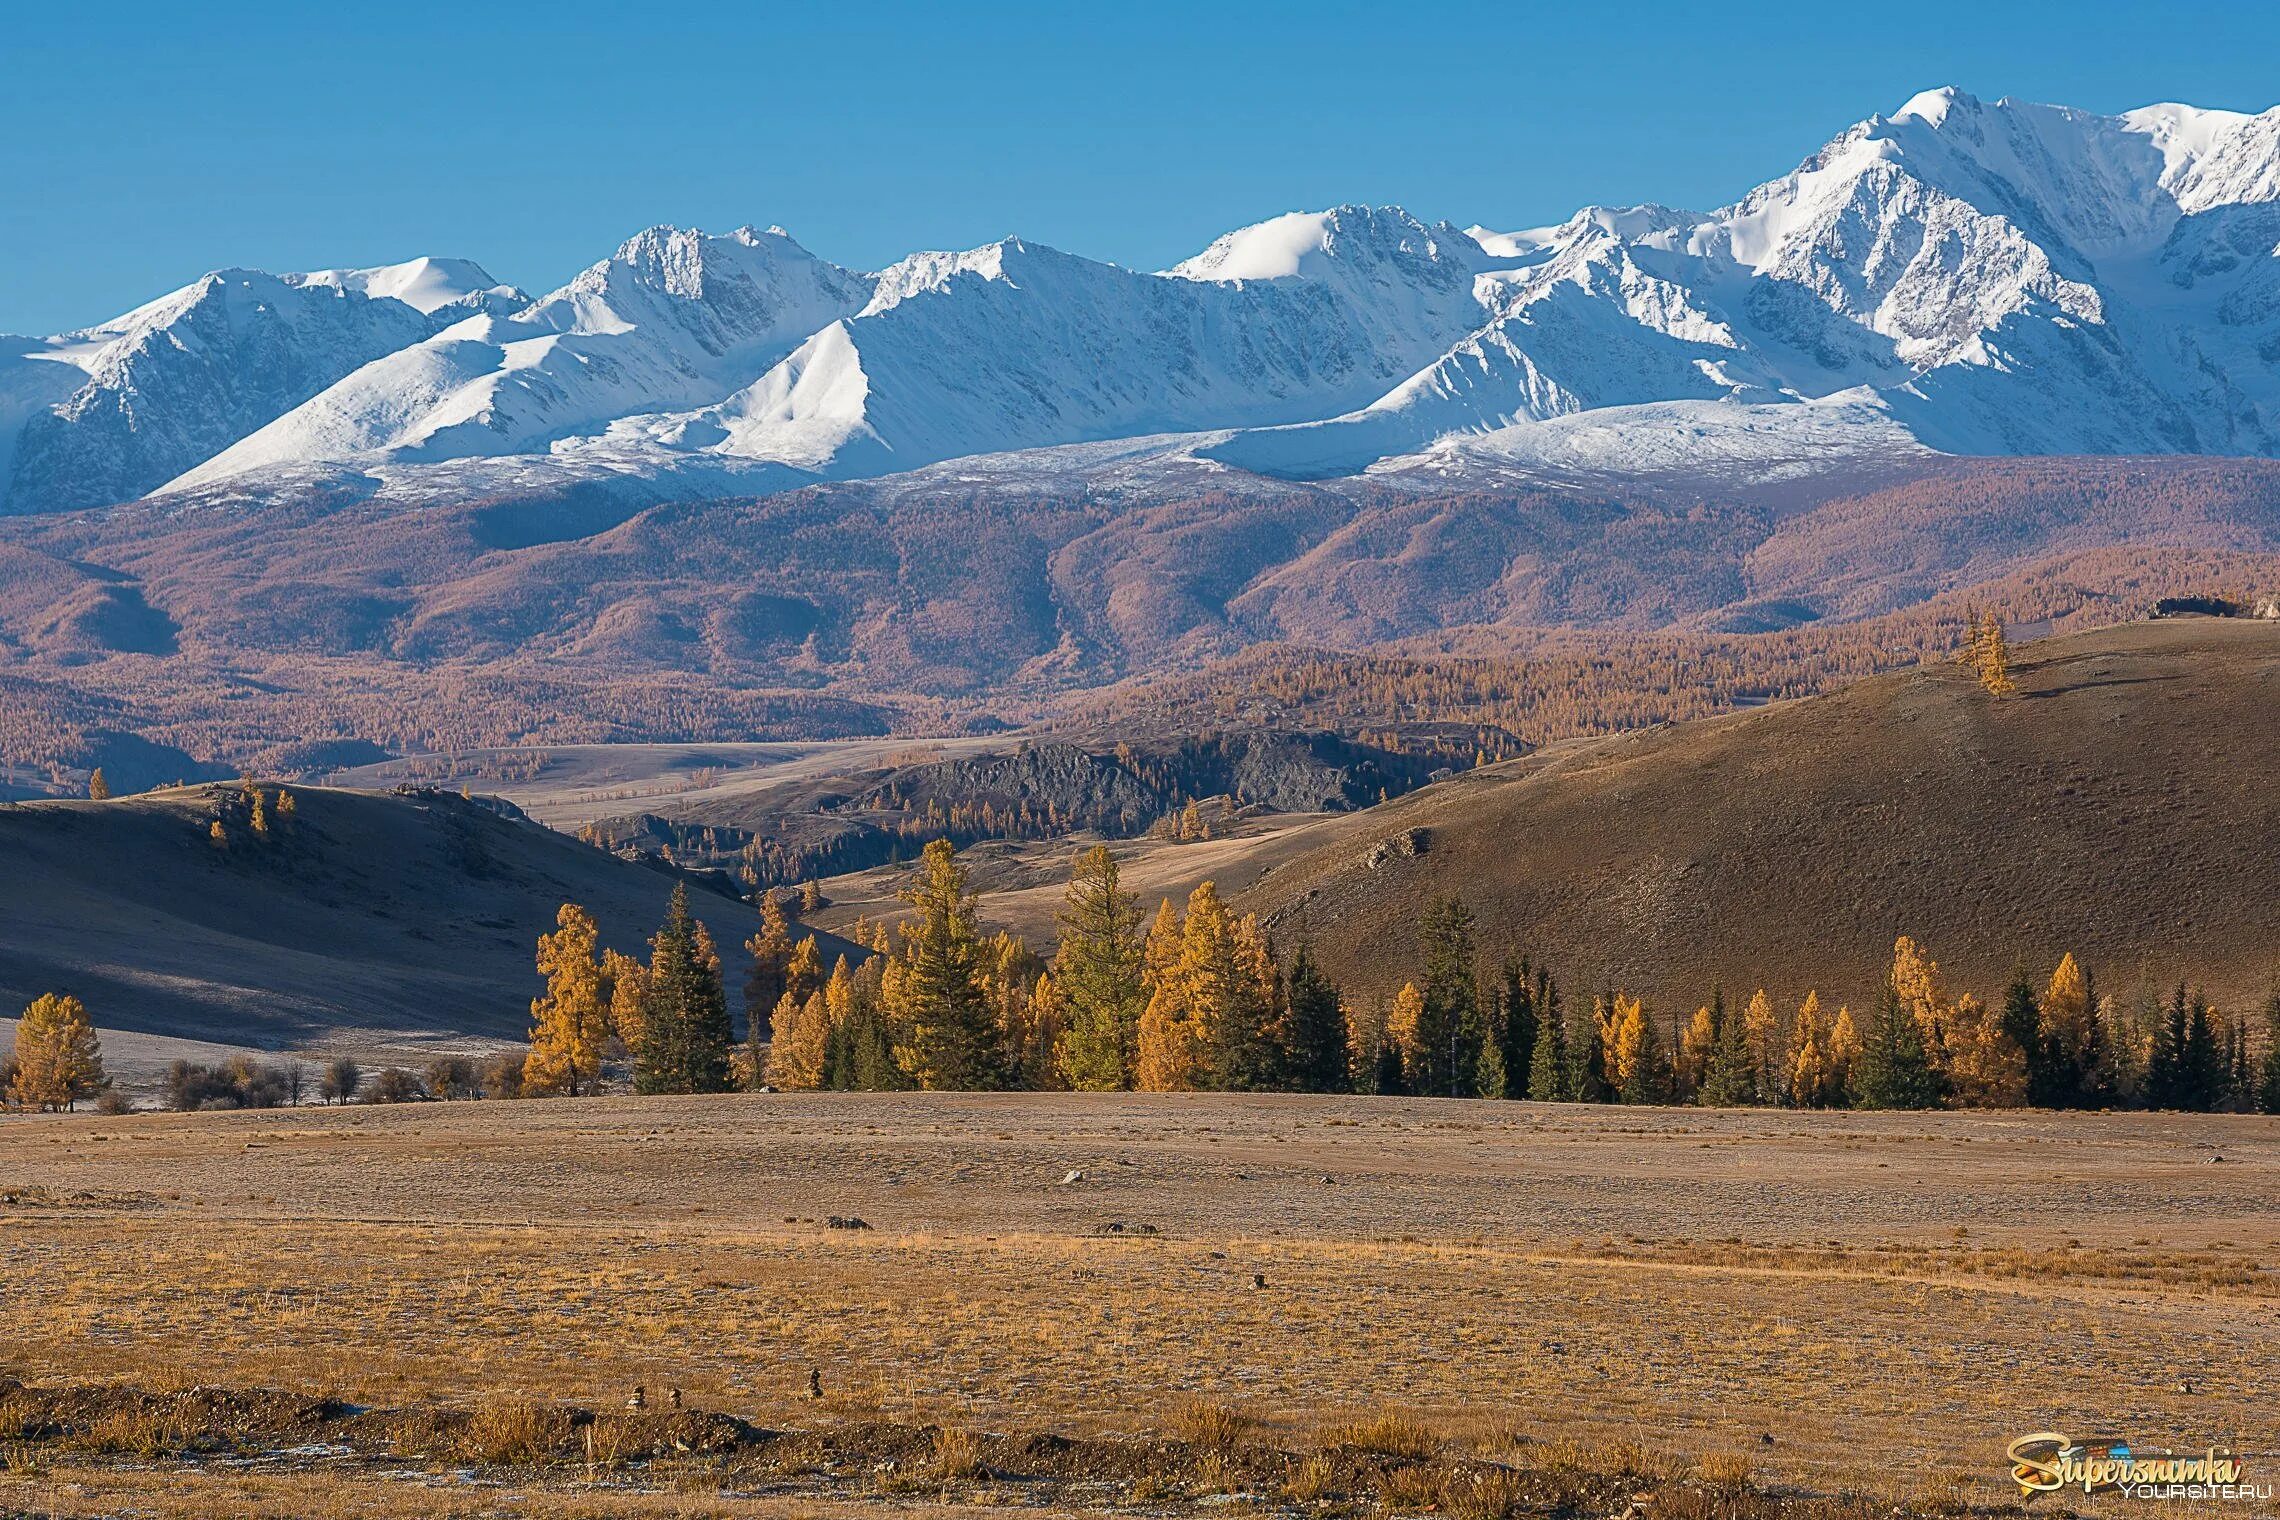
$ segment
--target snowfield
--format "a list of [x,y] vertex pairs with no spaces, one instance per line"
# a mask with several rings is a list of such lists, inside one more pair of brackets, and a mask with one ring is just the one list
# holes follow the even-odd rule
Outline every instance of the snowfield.
[[410,498],[609,480],[660,498],[892,475],[969,459],[987,476],[1243,472],[1274,477],[1710,470],[1765,478],[1923,452],[2280,454],[2280,108],[2255,116],[2170,104],[2109,116],[1932,90],[1844,132],[1791,171],[1717,211],[1588,207],[1558,226],[1498,234],[1361,206],[1282,215],[1227,234],[1170,271],[1141,273],[1012,238],[971,251],[917,253],[878,273],[842,269],[781,231],[648,229],[556,291],[533,300],[462,259],[291,274],[221,271],[110,322],[59,336],[0,340],[0,511],[59,510],[160,493],[251,495],[352,483]]

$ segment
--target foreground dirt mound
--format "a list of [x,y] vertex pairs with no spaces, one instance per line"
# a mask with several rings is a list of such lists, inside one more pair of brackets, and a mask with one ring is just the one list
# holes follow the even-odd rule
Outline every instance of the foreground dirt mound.
[[1335,1514],[1429,1511],[1486,1520],[1525,1515],[1679,1516],[1683,1520],[1797,1515],[1838,1520],[1936,1513],[1848,1497],[1771,1492],[1753,1485],[1741,1460],[1695,1474],[1674,1473],[1632,1447],[1590,1453],[1556,1445],[1541,1464],[1510,1464],[1449,1452],[1429,1426],[1395,1414],[1327,1432],[1313,1452],[1290,1452],[1256,1440],[1245,1418],[1218,1406],[1185,1406],[1174,1415],[1188,1439],[1078,1438],[1046,1433],[997,1434],[873,1419],[806,1431],[767,1431],[725,1414],[648,1407],[605,1413],[563,1405],[526,1403],[374,1409],[271,1390],[32,1387],[0,1378],[0,1436],[11,1442],[11,1470],[30,1470],[42,1456],[122,1465],[190,1493],[204,1477],[260,1464],[268,1471],[304,1469],[332,1501],[443,1465],[479,1473],[487,1488],[538,1491],[574,1484],[596,1514],[609,1514],[612,1493],[636,1494],[667,1473],[681,1493],[751,1491],[803,1497],[931,1495],[971,1505],[1186,1512],[1269,1498]]

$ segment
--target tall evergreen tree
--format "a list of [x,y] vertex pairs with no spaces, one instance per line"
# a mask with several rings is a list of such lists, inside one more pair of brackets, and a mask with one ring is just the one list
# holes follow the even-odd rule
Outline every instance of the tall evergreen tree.
[[2190,1007],[2186,985],[2182,981],[2177,984],[2171,1000],[2155,1021],[2140,1092],[2145,1107],[2164,1110],[2188,1107],[2188,1087],[2184,1066],[2190,1020]]
[[1495,1029],[1501,1044],[1500,1065],[1505,1078],[1505,1097],[1526,1098],[1539,1024],[1539,1013],[1529,960],[1525,956],[1506,960],[1503,966],[1499,1021]]
[[728,1085],[731,1030],[717,953],[704,926],[692,917],[685,883],[675,885],[666,920],[653,940],[641,1017],[641,1039],[635,1050],[636,1091],[647,1093],[696,1093],[724,1091]]
[[1530,1100],[1547,1102],[1570,1101],[1574,1095],[1568,1084],[1567,1032],[1556,989],[1549,989],[1539,996],[1536,1004],[1538,1024],[1527,1076],[1526,1094]]
[[1120,888],[1118,866],[1106,845],[1078,852],[1073,863],[1066,898],[1058,919],[1061,936],[1053,964],[1054,979],[1067,1009],[1067,1033],[1063,1048],[1063,1070],[1070,1087],[1082,1091],[1131,1089],[1136,1075],[1139,1020],[1148,1000],[1142,977],[1143,925],[1138,898]]
[[1878,1009],[1863,1039],[1851,1073],[1856,1105],[1863,1108],[1909,1110],[1935,1108],[1942,1098],[1939,1079],[1926,1046],[1925,1030],[1916,1015],[1903,1003],[1898,987],[1888,978]]
[[1620,1011],[1617,1034],[1619,1059],[1624,1074],[1619,1098],[1626,1104],[1664,1105],[1672,1100],[1673,1068],[1669,1054],[1654,1021],[1637,998],[1617,998]]
[[1459,897],[1446,896],[1433,899],[1420,920],[1420,945],[1424,974],[1411,1080],[1414,1092],[1431,1096],[1471,1096],[1475,1090],[1477,1057],[1484,1036],[1474,969],[1473,915]]
[[1726,1008],[1721,987],[1715,989],[1710,1007],[1714,1041],[1696,1101],[1708,1107],[1736,1107],[1754,1104],[1759,1099],[1745,1018]]
[[2280,1114],[2280,990],[2276,990],[2267,1001],[2264,1011],[2265,1035],[2265,1052],[2259,1071],[2257,1108],[2265,1114]]
[[890,1018],[899,1036],[899,1061],[922,1090],[988,1089],[1002,1086],[1007,1078],[996,1026],[983,988],[975,900],[948,839],[936,839],[925,846],[915,882],[902,896],[912,909],[895,963],[887,969],[885,991]]
[[1611,998],[1604,994],[1597,1000],[1592,1016],[1579,1015],[1566,1032],[1566,1083],[1570,1100],[1585,1103],[1606,1103],[1613,1100],[1615,1093],[1608,1079],[1606,1059],[1607,1044],[1603,1016],[1611,1011]]
[[2225,1054],[2207,997],[2197,988],[2190,1001],[2184,1039],[2179,1062],[2178,1100],[2177,1107],[2196,1112],[2209,1112],[2218,1108],[2224,1100],[2229,1079]]
[[1347,1026],[1337,989],[1306,942],[1301,941],[1290,965],[1285,990],[1290,1047],[1289,1078],[1298,1091],[1325,1093],[1347,1090],[1351,1086],[1347,1050]]
[[1998,1020],[2002,1033],[2025,1054],[2028,1074],[2027,1103],[2040,1107],[2064,1107],[2063,1082],[2052,1068],[2052,1048],[2045,1042],[2041,1009],[2024,964],[2017,967],[2006,992]]

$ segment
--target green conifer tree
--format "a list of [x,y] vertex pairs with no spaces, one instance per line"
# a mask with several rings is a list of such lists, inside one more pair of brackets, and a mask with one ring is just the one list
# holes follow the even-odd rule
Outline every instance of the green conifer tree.
[[1918,1020],[1902,1004],[1897,987],[1888,978],[1877,1010],[1863,1036],[1860,1051],[1853,1064],[1851,1076],[1855,1106],[1868,1109],[1915,1110],[1937,1107],[1942,1098],[1938,1075],[1930,1059]]
[[1095,846],[1076,855],[1059,923],[1061,938],[1053,963],[1053,976],[1067,1004],[1069,1023],[1061,1057],[1064,1076],[1072,1089],[1083,1091],[1129,1090],[1135,1082],[1138,1022],[1148,1000],[1141,973],[1145,927],[1138,898],[1120,888],[1118,867],[1107,846]]
[[1748,1045],[1746,1025],[1741,1014],[1726,1009],[1721,988],[1714,989],[1710,1012],[1715,1039],[1697,1096],[1699,1104],[1710,1107],[1736,1107],[1753,1105],[1761,1099],[1756,1086],[1756,1070]]
[[899,1035],[898,1060],[924,1090],[990,1089],[1005,1086],[1007,1067],[983,984],[975,901],[948,839],[936,839],[925,846],[914,885],[902,895],[914,911],[885,987],[890,1020]]
[[1527,1078],[1527,1097],[1534,1101],[1571,1101],[1574,1095],[1569,1087],[1565,1021],[1555,987],[1536,1001],[1537,1027]]
[[1420,945],[1424,970],[1423,1005],[1417,1032],[1415,1092],[1431,1096],[1472,1096],[1477,1082],[1476,1066],[1483,1032],[1474,968],[1473,915],[1459,897],[1446,896],[1433,899],[1420,920]]
[[1290,1080],[1299,1091],[1322,1093],[1344,1091],[1349,1085],[1346,1024],[1337,988],[1313,954],[1309,945],[1302,940],[1288,970],[1285,993],[1290,1045]]
[[1496,1030],[1501,1044],[1499,1063],[1506,1079],[1506,1095],[1515,1098],[1527,1097],[1539,1022],[1537,998],[1529,961],[1524,957],[1505,960],[1500,1001],[1501,1018]]

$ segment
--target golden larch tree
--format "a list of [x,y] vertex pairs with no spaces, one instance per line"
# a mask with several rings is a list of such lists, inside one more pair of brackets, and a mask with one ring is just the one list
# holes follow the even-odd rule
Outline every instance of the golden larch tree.
[[83,1003],[72,995],[46,994],[35,1000],[20,1016],[13,1057],[15,1072],[6,1093],[7,1102],[17,1107],[70,1110],[78,1101],[95,1096],[108,1085],[97,1036]]
[[1608,1052],[1607,1073],[1609,1082],[1619,1092],[1630,1084],[1639,1067],[1643,1053],[1648,1053],[1649,1035],[1642,999],[1618,991],[1613,995],[1611,1021],[1612,1037]]
[[599,933],[594,918],[580,905],[565,902],[558,910],[556,931],[538,937],[535,968],[546,983],[546,993],[529,1005],[533,1022],[522,1078],[522,1091],[531,1094],[563,1094],[573,1097],[596,1092],[610,1024],[602,965],[597,955]]
[[1983,1108],[2018,1107],[2026,1101],[2028,1071],[2024,1053],[2004,1028],[1998,1012],[1984,1005],[1975,995],[1966,992],[1957,999],[1950,1015],[1947,1033],[1947,1072],[1953,1100],[1958,1106]]
[[2071,952],[2065,954],[2052,976],[2039,1006],[2039,1026],[2044,1039],[2063,1062],[2076,1071],[2084,1069],[2090,1061],[2096,1037],[2096,1011],[2091,1002],[2089,979]]
[[1415,1074],[1419,1069],[1426,1053],[1421,1048],[1421,1027],[1425,1012],[1424,995],[1415,982],[1405,982],[1393,1000],[1385,1016],[1383,1045],[1397,1052],[1404,1073]]
[[785,1091],[812,1091],[822,1087],[831,1026],[827,999],[821,990],[811,991],[803,998],[789,989],[781,996],[771,1018],[772,1038],[767,1055],[766,1078],[771,1085]]
[[1829,1062],[1834,1094],[1832,1104],[1849,1100],[1853,1068],[1859,1056],[1861,1042],[1856,1025],[1846,1005],[1841,1005],[1831,1022],[1828,1040]]
[[1184,1091],[1194,1087],[1197,1067],[1197,1033],[1192,1024],[1183,969],[1184,930],[1179,916],[1168,898],[1163,900],[1143,947],[1143,986],[1147,999],[1139,1020],[1135,1086],[1144,1091]]
[[1717,1041],[1717,1031],[1710,1006],[1701,1005],[1681,1033],[1676,1060],[1676,1074],[1684,1097],[1699,1089],[1707,1073]]
[[1755,1087],[1764,1102],[1776,1101],[1784,1086],[1784,1055],[1782,1037],[1773,1003],[1765,989],[1759,988],[1753,993],[1743,1012],[1745,1050],[1753,1073]]
[[1832,1106],[1841,1096],[1829,1033],[1823,1026],[1817,992],[1810,992],[1796,1012],[1789,1044],[1785,1089],[1790,1102],[1799,1107],[1816,1108]]

